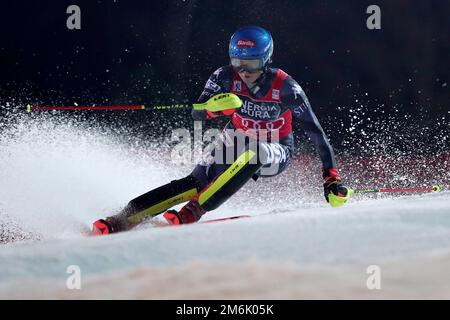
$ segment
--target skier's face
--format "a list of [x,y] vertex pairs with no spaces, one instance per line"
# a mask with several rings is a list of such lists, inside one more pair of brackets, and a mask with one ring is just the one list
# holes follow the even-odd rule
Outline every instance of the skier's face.
[[248,71],[242,70],[238,72],[238,73],[240,77],[244,82],[247,86],[251,86],[261,75],[263,72],[262,70],[255,72],[249,73]]
[[239,76],[244,82],[247,86],[251,86],[259,77],[263,72],[263,62],[259,59],[245,59],[231,58],[231,64],[236,72],[238,72]]

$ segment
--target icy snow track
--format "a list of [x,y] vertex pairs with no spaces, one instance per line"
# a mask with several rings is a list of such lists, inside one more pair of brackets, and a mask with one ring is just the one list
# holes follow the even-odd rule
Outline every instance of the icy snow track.
[[[450,192],[377,199],[354,199],[345,207],[334,209],[325,204],[319,189],[315,200],[299,201],[303,195],[291,192],[281,202],[275,203],[270,200],[277,184],[296,170],[267,183],[264,193],[254,193],[252,189],[266,185],[264,181],[250,184],[216,212],[205,215],[204,220],[244,214],[253,216],[247,219],[165,228],[155,228],[148,224],[129,232],[103,237],[86,237],[81,232],[93,221],[119,208],[135,196],[189,172],[190,168],[182,167],[178,170],[167,170],[175,166],[161,163],[156,155],[149,156],[121,145],[98,133],[65,126],[60,128],[52,124],[49,129],[42,125],[15,133],[13,140],[0,139],[0,193],[0,230],[8,243],[0,245],[0,298],[335,298],[354,297],[369,298],[450,297],[449,277],[450,263]],[[368,265],[378,265],[382,272],[382,291],[369,291],[366,286]],[[81,290],[67,290],[68,267],[76,265],[81,272]]]
[[376,262],[378,258],[404,256],[450,248],[450,192],[425,196],[365,201],[351,204],[344,208],[333,210],[326,206],[315,208],[299,208],[289,212],[256,216],[252,218],[230,221],[165,228],[145,228],[105,237],[52,240],[0,247],[0,280],[33,275],[40,276],[57,276],[65,272],[68,265],[79,265],[86,275],[139,266],[173,266],[192,261],[240,261],[251,258],[278,261],[295,261],[301,263],[324,263],[366,260]]
[[[139,267],[163,267],[172,268],[194,262],[227,263],[236,266],[249,261],[273,262],[282,269],[291,262],[301,265],[335,266],[343,264],[380,265],[388,258],[405,259],[431,253],[437,254],[450,247],[450,192],[416,197],[363,201],[334,211],[325,206],[317,208],[300,208],[284,213],[261,215],[252,218],[209,224],[202,224],[171,228],[148,228],[106,237],[54,240],[5,246],[0,249],[0,282],[10,284],[8,291],[18,287],[11,286],[14,281],[26,279],[51,279],[63,286],[67,277],[66,270],[69,265],[79,265],[84,277],[93,279],[109,274],[131,271]],[[215,272],[210,269],[193,270],[189,272]],[[7,292],[0,293],[0,297],[8,296]],[[403,268],[409,268],[406,262]]]

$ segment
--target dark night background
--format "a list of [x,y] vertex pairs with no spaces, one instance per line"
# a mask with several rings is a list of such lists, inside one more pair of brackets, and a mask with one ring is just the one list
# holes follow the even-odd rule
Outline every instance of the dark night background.
[[[352,123],[352,112],[358,111],[357,118],[372,117],[372,121],[390,121],[390,116],[407,116],[407,122],[432,127],[435,119],[447,116],[450,109],[449,93],[450,55],[450,0],[347,1],[328,0],[302,1],[194,1],[157,1],[91,0],[27,1],[3,1],[1,7],[0,78],[2,112],[9,108],[21,113],[26,104],[42,105],[143,104],[147,106],[192,103],[197,99],[209,75],[218,67],[228,63],[228,39],[238,27],[254,24],[267,28],[274,37],[274,66],[282,68],[296,79],[304,89],[324,128],[337,149],[345,145],[345,138]],[[123,123],[148,136],[163,136],[173,128],[192,125],[190,110],[171,111],[86,112],[83,116],[110,123],[115,121]],[[71,3],[81,7],[81,30],[67,30],[66,25],[66,9]],[[367,30],[366,25],[366,9],[371,3],[381,7],[381,30]],[[352,133],[356,139],[361,131],[356,128]],[[221,125],[220,120],[211,126]]]

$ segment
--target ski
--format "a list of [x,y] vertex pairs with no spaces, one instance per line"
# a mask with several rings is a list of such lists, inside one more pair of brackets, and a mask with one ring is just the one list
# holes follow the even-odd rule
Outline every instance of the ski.
[[200,221],[196,223],[190,224],[180,224],[178,225],[170,224],[166,222],[162,222],[154,223],[154,227],[165,227],[178,226],[189,225],[202,224],[218,222],[233,220],[244,218],[249,218],[252,216],[248,215],[237,215],[239,216],[234,216],[222,218],[214,219],[210,220]]

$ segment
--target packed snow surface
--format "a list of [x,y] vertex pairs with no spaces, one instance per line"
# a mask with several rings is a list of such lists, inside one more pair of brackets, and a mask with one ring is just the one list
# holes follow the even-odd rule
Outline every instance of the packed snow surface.
[[[360,272],[356,287],[365,291],[366,268],[371,265],[397,264],[395,270],[407,269],[410,261],[416,261],[416,272],[411,278],[427,275],[444,260],[450,247],[450,192],[407,195],[392,197],[356,197],[343,208],[331,208],[321,197],[320,180],[314,181],[320,188],[304,189],[310,183],[300,164],[293,165],[287,172],[275,178],[249,182],[242,191],[217,210],[203,216],[204,220],[244,214],[253,217],[229,221],[159,229],[149,222],[132,231],[105,237],[86,237],[84,233],[93,221],[117,211],[131,199],[153,188],[189,173],[192,166],[174,164],[156,147],[152,150],[131,146],[93,130],[46,122],[25,129],[18,127],[0,140],[0,234],[3,243],[0,247],[0,298],[28,297],[35,298],[71,298],[65,289],[68,266],[77,265],[89,285],[77,293],[78,297],[101,298],[152,298],[279,297],[342,297],[353,296],[335,281],[324,286],[320,274],[327,278],[336,273],[334,281],[344,274],[344,265]],[[201,290],[176,291],[177,283],[191,277],[204,285]],[[406,272],[397,272],[393,279],[399,297],[408,297],[399,280]],[[279,279],[278,285],[287,287],[284,291],[271,283],[267,296],[261,296],[260,285]],[[220,274],[230,280],[228,290],[214,291]],[[428,272],[417,265],[432,258],[437,259]],[[310,290],[292,291],[292,284],[305,285],[312,284]],[[449,279],[444,268],[435,277],[447,276],[446,281],[436,283],[444,285]],[[160,290],[166,286],[174,287],[173,296]],[[144,283],[148,285],[141,296],[135,290]],[[238,279],[251,281],[244,287],[240,286]],[[100,291],[106,285],[117,291]],[[425,290],[422,282],[414,290]],[[449,297],[446,290],[439,297]],[[151,274],[160,275],[156,278],[147,278]],[[336,294],[330,296],[330,286]],[[167,276],[166,282],[157,281]],[[120,284],[110,279],[120,279]]]

